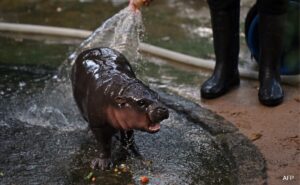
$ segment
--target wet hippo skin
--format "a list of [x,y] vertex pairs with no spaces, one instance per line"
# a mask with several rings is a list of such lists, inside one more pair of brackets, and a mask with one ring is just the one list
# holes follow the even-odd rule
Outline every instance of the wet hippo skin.
[[116,132],[120,131],[122,144],[127,146],[126,148],[131,149],[134,153],[138,154],[133,139],[133,129],[141,130],[151,133],[159,131],[161,121],[168,118],[169,114],[168,110],[160,103],[158,94],[145,85],[137,79],[128,61],[122,54],[115,50],[108,48],[96,48],[83,51],[77,58],[72,68],[71,77],[74,98],[79,109],[82,115],[89,125],[99,144],[99,158],[93,160],[91,166],[95,168],[105,169],[111,165],[111,138]]

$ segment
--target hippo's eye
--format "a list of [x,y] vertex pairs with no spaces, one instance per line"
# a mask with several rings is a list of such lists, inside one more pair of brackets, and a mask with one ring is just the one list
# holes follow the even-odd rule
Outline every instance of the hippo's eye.
[[138,106],[143,107],[147,105],[147,102],[144,100],[140,100],[138,101],[137,102]]

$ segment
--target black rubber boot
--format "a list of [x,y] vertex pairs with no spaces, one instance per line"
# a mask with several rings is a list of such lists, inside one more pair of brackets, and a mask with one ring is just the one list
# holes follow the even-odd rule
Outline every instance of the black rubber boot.
[[259,76],[260,86],[258,96],[261,103],[268,106],[274,106],[278,105],[282,102],[284,97],[284,93],[282,88],[280,84],[280,74],[279,70],[283,47],[284,23],[285,14],[281,15],[272,15],[260,14],[259,21],[259,44],[260,48],[259,63]]
[[211,20],[213,32],[214,45],[214,49],[216,57],[216,63],[213,74],[209,79],[202,84],[201,89],[201,94],[202,98],[208,98],[206,99],[216,98],[224,94],[234,87],[239,85],[240,82],[238,68],[239,41],[239,2],[235,7],[225,11],[218,11],[211,9]]

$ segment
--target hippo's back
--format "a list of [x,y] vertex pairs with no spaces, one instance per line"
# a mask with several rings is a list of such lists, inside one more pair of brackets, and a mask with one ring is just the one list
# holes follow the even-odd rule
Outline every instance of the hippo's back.
[[[92,75],[100,74],[104,72],[104,71],[108,71],[111,73],[120,73],[135,77],[130,65],[126,58],[122,54],[115,50],[110,48],[95,48],[87,50],[86,50],[79,54],[77,58],[73,67],[78,68],[84,68],[84,70],[88,75],[88,73],[92,73]],[[102,78],[106,78],[106,76],[102,76]]]

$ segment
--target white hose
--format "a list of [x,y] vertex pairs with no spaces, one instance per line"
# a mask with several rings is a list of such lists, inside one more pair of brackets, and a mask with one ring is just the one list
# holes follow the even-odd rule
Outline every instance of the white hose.
[[[5,23],[1,22],[0,25],[0,31],[12,32],[16,32],[36,34],[40,34],[60,36],[68,37],[81,38],[86,38],[92,33],[91,31],[75,29],[68,28],[64,28],[48,26],[41,26],[37,25],[23,24]],[[181,64],[189,65],[190,66],[212,70],[215,64],[213,60],[202,59],[183,54],[162,48],[145,43],[141,43],[140,47],[140,51],[162,58],[177,62]],[[282,82],[293,85],[299,85],[300,81],[300,75],[282,75]],[[243,68],[239,68],[240,73],[241,77],[252,79],[258,79],[258,72],[251,70],[247,70]]]
[[40,34],[50,35],[61,36],[65,36],[79,38],[85,38],[89,36],[92,32],[90,31],[74,29],[67,28],[63,28],[48,26],[42,26],[36,25],[24,24],[6,23],[0,22],[0,31],[17,32],[25,33]]

